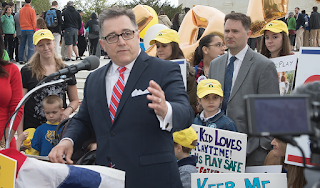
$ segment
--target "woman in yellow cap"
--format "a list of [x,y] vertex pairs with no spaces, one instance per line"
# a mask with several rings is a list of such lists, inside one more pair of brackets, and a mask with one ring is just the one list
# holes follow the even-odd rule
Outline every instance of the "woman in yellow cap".
[[[156,45],[157,57],[164,60],[166,60],[185,59],[182,51],[179,46],[179,36],[177,32],[177,31],[170,29],[163,29],[159,31],[157,35],[154,39],[150,41],[150,45]],[[192,107],[195,111],[197,102],[196,95],[196,89],[195,72],[189,62],[187,62],[187,94],[189,95],[189,99],[191,107]]]
[[[31,58],[28,63],[28,64],[22,67],[21,71],[23,87],[23,93],[24,95],[29,91],[33,89],[39,82],[41,80],[47,76],[61,69],[65,68],[66,65],[63,63],[62,59],[57,57],[55,53],[55,44],[53,35],[50,30],[46,29],[40,29],[34,33],[33,38],[33,42],[35,46],[35,54]],[[30,128],[36,128],[42,124],[46,121],[45,115],[42,109],[42,101],[46,96],[51,95],[56,95],[60,96],[63,100],[63,108],[65,109],[62,115],[61,120],[69,117],[78,107],[79,101],[77,92],[76,81],[75,77],[73,75],[72,80],[62,83],[57,84],[45,87],[32,94],[30,98],[26,103],[24,107],[24,118],[19,125],[18,134],[22,134],[22,128],[24,130]],[[66,92],[70,102],[68,106],[66,104]],[[53,78],[54,80],[58,78]]]
[[290,55],[291,54],[290,41],[288,35],[289,34],[287,25],[282,21],[278,20],[275,20],[270,22],[262,29],[260,33],[264,34],[261,43],[261,54],[269,58],[274,58],[282,56]]

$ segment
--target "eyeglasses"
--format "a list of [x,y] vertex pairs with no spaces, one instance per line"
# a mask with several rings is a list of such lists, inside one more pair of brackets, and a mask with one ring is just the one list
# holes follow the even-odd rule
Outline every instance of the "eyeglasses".
[[134,35],[135,31],[131,30],[127,30],[129,31],[126,31],[120,34],[110,34],[105,37],[100,38],[106,40],[108,44],[117,43],[119,40],[119,36],[120,36],[125,40],[129,40],[134,38]]
[[225,44],[221,43],[215,43],[217,44],[209,45],[208,44],[208,48],[210,46],[220,47],[221,48],[225,48]]

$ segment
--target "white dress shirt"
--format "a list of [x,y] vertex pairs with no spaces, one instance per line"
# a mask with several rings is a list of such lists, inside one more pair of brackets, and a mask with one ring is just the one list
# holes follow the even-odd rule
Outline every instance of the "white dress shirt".
[[[248,45],[246,45],[238,54],[234,55],[237,59],[234,62],[234,69],[232,81],[232,85],[230,93],[231,93],[235,82],[239,72],[241,66],[244,58],[248,49]],[[228,64],[230,63],[230,59],[233,55],[230,52],[230,50],[228,50]]]

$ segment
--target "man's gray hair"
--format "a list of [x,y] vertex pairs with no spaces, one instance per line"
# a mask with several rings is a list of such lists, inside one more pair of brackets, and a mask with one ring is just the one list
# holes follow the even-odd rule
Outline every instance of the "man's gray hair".
[[117,7],[113,7],[104,11],[99,15],[99,19],[100,35],[104,34],[103,33],[103,22],[110,19],[119,17],[125,15],[123,16],[128,16],[131,22],[135,29],[136,30],[138,30],[138,25],[137,25],[134,12],[130,9],[123,8]]
[[72,1],[68,1],[67,4],[67,6],[74,6],[74,2]]

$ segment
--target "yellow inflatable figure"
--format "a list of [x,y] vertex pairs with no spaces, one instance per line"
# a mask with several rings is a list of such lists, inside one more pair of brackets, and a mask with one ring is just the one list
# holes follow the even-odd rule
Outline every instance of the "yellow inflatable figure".
[[250,38],[255,38],[261,36],[260,32],[263,27],[269,22],[283,17],[287,14],[288,6],[288,0],[250,0],[247,11],[247,16],[250,16],[252,24],[251,25],[252,34],[251,34]]
[[158,18],[157,14],[153,8],[147,5],[138,5],[131,10],[133,10],[136,17],[136,21],[138,25],[138,29],[140,30],[140,38],[142,38],[143,39],[146,32],[152,25],[158,24]]

